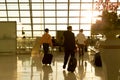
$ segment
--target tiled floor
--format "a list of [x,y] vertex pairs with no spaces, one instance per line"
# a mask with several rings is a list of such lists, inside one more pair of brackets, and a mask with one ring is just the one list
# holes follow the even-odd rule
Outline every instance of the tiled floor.
[[[40,55],[36,53],[31,54],[33,55],[28,54],[24,55],[0,55],[0,80],[104,80],[104,75],[101,67],[95,67],[92,62],[93,58],[93,56],[89,54],[92,52],[86,52],[83,58],[77,58],[78,54],[76,52],[77,61],[77,65],[76,69],[74,73],[68,72],[66,68],[64,71],[62,67],[63,65],[63,52],[54,52],[53,55],[53,61],[51,65],[43,65],[41,62],[43,55],[41,52]],[[84,63],[87,62],[87,65]]]

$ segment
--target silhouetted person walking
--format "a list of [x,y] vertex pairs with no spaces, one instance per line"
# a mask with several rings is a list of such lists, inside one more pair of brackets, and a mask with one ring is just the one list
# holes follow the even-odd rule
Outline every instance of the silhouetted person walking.
[[63,33],[64,42],[63,44],[64,50],[64,62],[63,69],[67,68],[66,67],[66,65],[68,61],[70,54],[72,58],[73,57],[75,56],[75,48],[76,50],[75,41],[75,37],[73,32],[72,31],[72,26],[68,26],[67,29],[68,30]]
[[77,44],[79,49],[79,58],[80,56],[80,55],[84,55],[85,48],[86,42],[86,38],[84,34],[83,33],[83,29],[80,29],[79,32],[76,37]]
[[40,40],[40,46],[43,45],[44,54],[48,54],[49,48],[49,46],[52,46],[52,39],[50,34],[49,33],[49,29],[47,28],[44,30],[45,32],[42,36]]

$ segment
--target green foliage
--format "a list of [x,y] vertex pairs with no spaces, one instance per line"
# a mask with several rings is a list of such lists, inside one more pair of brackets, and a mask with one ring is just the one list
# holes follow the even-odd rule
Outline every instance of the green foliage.
[[120,19],[118,19],[117,13],[113,12],[103,11],[102,16],[102,20],[100,21],[96,21],[96,22],[94,25],[93,23],[91,27],[92,33],[96,33],[94,34],[99,33],[103,33],[107,31],[116,29],[120,29]]

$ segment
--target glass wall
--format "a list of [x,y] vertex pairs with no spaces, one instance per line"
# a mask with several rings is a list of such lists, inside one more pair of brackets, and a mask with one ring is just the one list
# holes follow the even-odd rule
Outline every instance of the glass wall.
[[[105,2],[105,0],[0,0],[0,21],[17,21],[17,37],[22,37],[22,31],[24,31],[26,37],[37,37],[41,36],[44,32],[45,27],[50,29],[50,33],[52,36],[56,36],[56,31],[61,30],[66,30],[68,25],[70,25],[73,27],[73,31],[76,35],[78,33],[79,29],[83,29],[86,36],[90,36],[91,34],[91,24],[96,22],[95,21],[98,19],[100,19],[101,18],[97,16],[101,14],[101,13],[102,12],[97,9],[96,8],[97,2],[101,1]],[[120,0],[109,0],[114,3],[117,4],[116,2]],[[119,11],[119,7],[118,9],[118,13],[120,13]]]

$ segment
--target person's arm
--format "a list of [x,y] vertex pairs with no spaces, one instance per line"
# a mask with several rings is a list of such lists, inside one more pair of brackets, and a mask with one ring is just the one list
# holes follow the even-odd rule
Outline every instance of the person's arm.
[[49,34],[49,44],[52,48],[53,47],[52,38]]
[[78,34],[75,38],[75,43],[78,44]]

